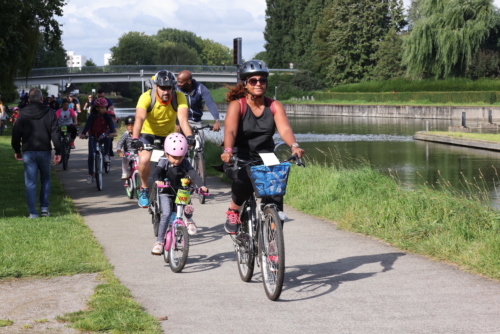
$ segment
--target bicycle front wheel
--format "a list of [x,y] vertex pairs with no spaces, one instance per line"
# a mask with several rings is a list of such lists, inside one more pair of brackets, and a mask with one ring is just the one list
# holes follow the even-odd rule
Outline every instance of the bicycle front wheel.
[[132,178],[130,177],[125,181],[126,183],[125,188],[127,195],[129,199],[133,199],[134,195],[134,183]]
[[169,265],[172,271],[176,273],[180,272],[184,267],[187,261],[189,250],[189,235],[185,226],[180,225],[176,225],[176,227],[172,226],[174,230],[173,232],[171,231],[170,233],[174,233],[169,252]]
[[[193,158],[193,166],[196,171],[201,178],[203,182],[202,182],[204,186],[205,184],[205,163],[204,156],[203,152],[196,152]],[[199,203],[204,204],[206,199],[206,195],[198,194]]]
[[274,301],[278,299],[281,293],[284,279],[285,261],[284,237],[281,222],[278,213],[274,207],[268,207],[264,209],[264,216],[261,223],[261,233],[259,233],[259,253],[263,283],[266,294],[269,299]]
[[94,177],[95,175],[96,185],[98,190],[101,191],[103,187],[102,180],[103,167],[102,156],[101,154],[96,154],[95,159],[95,170]]
[[242,207],[242,214],[240,218],[242,222],[242,233],[234,237],[235,251],[237,260],[238,268],[239,273],[241,278],[244,282],[249,282],[253,277],[255,257],[254,256],[254,242],[250,236],[250,232],[252,228],[252,221],[251,217],[248,217],[245,204]]
[[134,173],[134,185],[136,194],[136,198],[139,198],[140,193],[141,181],[140,177],[138,172]]

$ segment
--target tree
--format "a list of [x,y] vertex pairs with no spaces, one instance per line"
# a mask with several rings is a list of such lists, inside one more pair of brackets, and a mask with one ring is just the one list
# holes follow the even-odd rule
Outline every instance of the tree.
[[321,41],[320,47],[316,48],[321,61],[327,64],[325,75],[328,84],[334,85],[358,82],[364,79],[375,65],[375,61],[372,56],[378,49],[379,41],[383,39],[391,29],[397,32],[401,31],[406,24],[401,0],[386,0],[382,1],[368,0],[335,0],[324,10],[323,23],[317,27],[323,36],[327,35],[326,40]]
[[202,38],[193,33],[193,32],[171,28],[163,28],[158,31],[155,37],[156,40],[161,43],[166,41],[171,42],[178,44],[183,44],[190,48],[194,50],[200,55],[202,54],[203,50],[203,42]]
[[158,47],[157,53],[154,59],[156,65],[197,65],[201,63],[200,59],[196,51],[188,47],[184,44],[179,43],[165,42]]
[[294,43],[293,29],[294,23],[294,17],[293,2],[285,0],[266,0],[267,5],[266,14],[266,25],[264,35],[266,42],[264,46],[267,52],[268,66],[274,68],[287,68],[289,63],[294,61],[293,45]]
[[35,55],[34,62],[34,68],[67,67],[67,56],[66,51],[63,47],[61,40],[56,41],[53,46],[46,42],[44,36],[40,36],[37,51]]
[[84,66],[98,66],[94,63],[92,58],[88,59],[85,63]]
[[407,66],[409,75],[417,78],[431,76],[438,78],[444,78],[452,76],[463,76],[466,69],[471,62],[473,56],[486,40],[497,22],[493,5],[491,0],[422,0],[418,7],[420,19],[415,22],[409,36],[404,42],[403,63]]
[[376,64],[370,74],[370,79],[380,81],[387,80],[393,78],[405,76],[406,69],[402,63],[402,58],[403,50],[402,46],[403,42],[401,35],[392,29],[391,29],[385,37],[378,44],[378,49],[372,57]]
[[264,61],[267,65],[268,64],[267,55],[267,51],[262,51],[258,53],[253,56],[252,59],[256,59]]
[[11,89],[12,87],[14,78],[18,75],[18,69],[21,75],[27,75],[33,66],[39,40],[43,36],[48,49],[52,50],[60,45],[61,37],[61,30],[59,24],[53,16],[62,16],[62,7],[65,5],[64,0],[21,0],[13,1],[3,0],[0,12],[0,51],[0,67],[2,71],[0,78],[0,89]]
[[203,43],[203,50],[200,56],[203,65],[215,66],[219,66],[224,63],[225,64],[230,64],[233,60],[232,53],[231,49],[217,42],[215,42],[209,39],[204,39],[202,43]]
[[119,38],[118,45],[111,48],[112,55],[110,61],[110,65],[134,65],[138,64],[143,65],[154,65],[154,58],[157,53],[158,47],[158,43],[156,39],[142,32],[131,32],[124,34]]

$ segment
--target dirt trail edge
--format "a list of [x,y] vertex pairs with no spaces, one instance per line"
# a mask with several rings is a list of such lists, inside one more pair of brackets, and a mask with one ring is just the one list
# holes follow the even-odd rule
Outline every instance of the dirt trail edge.
[[67,172],[57,165],[58,175],[82,216],[104,249],[105,254],[114,267],[115,274],[131,291],[135,299],[156,317],[169,317],[161,323],[165,332],[202,333],[233,333],[252,326],[251,333],[268,333],[271,328],[274,333],[500,333],[500,284],[462,271],[453,266],[430,261],[420,256],[412,255],[363,236],[338,230],[333,224],[287,208],[286,212],[289,218],[285,224],[286,272],[283,292],[279,301],[273,303],[267,299],[263,290],[260,269],[256,268],[253,280],[249,283],[242,282],[238,273],[231,241],[222,228],[229,199],[229,186],[213,178],[207,178],[211,196],[203,206],[195,201],[194,219],[199,227],[199,233],[191,239],[188,263],[182,273],[174,274],[160,256],[151,256],[150,251],[155,241],[150,216],[146,209],[139,208],[135,200],[127,199],[121,179],[121,163],[118,157],[113,158],[111,173],[104,175],[104,189],[98,192],[95,183],[87,186],[87,141],[77,140],[77,149],[72,152]]

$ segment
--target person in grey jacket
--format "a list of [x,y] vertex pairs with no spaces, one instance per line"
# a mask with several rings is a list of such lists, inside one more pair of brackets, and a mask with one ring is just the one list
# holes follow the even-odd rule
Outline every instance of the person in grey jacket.
[[[202,127],[201,122],[203,114],[203,108],[202,101],[204,101],[215,121],[213,125],[213,131],[219,131],[220,129],[219,112],[208,89],[203,85],[192,78],[192,73],[186,70],[180,72],[177,76],[176,90],[183,93],[186,97],[189,106],[188,115],[188,120],[190,125],[193,126]],[[181,127],[177,126],[177,131],[179,131]]]
[[52,144],[54,145],[55,153],[53,160],[54,164],[59,164],[61,161],[61,150],[60,131],[56,115],[50,107],[43,105],[43,98],[42,93],[38,88],[34,88],[29,91],[28,99],[29,104],[23,109],[14,125],[12,135],[11,145],[15,152],[15,159],[24,162],[24,171],[27,203],[29,211],[29,219],[38,218],[39,215],[36,206],[36,187],[39,171],[41,184],[40,195],[40,209],[42,217],[51,215],[48,210],[49,206],[50,182],[51,179],[50,174]]

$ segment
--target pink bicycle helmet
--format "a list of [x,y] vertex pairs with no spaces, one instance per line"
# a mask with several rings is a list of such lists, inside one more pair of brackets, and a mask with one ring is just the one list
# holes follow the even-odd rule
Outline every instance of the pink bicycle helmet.
[[98,107],[101,106],[107,107],[108,105],[108,101],[104,98],[98,98],[94,101],[94,105]]
[[166,138],[164,143],[164,147],[165,153],[166,153],[173,156],[184,156],[187,152],[188,147],[187,142],[187,140],[182,134],[178,133],[170,133]]

